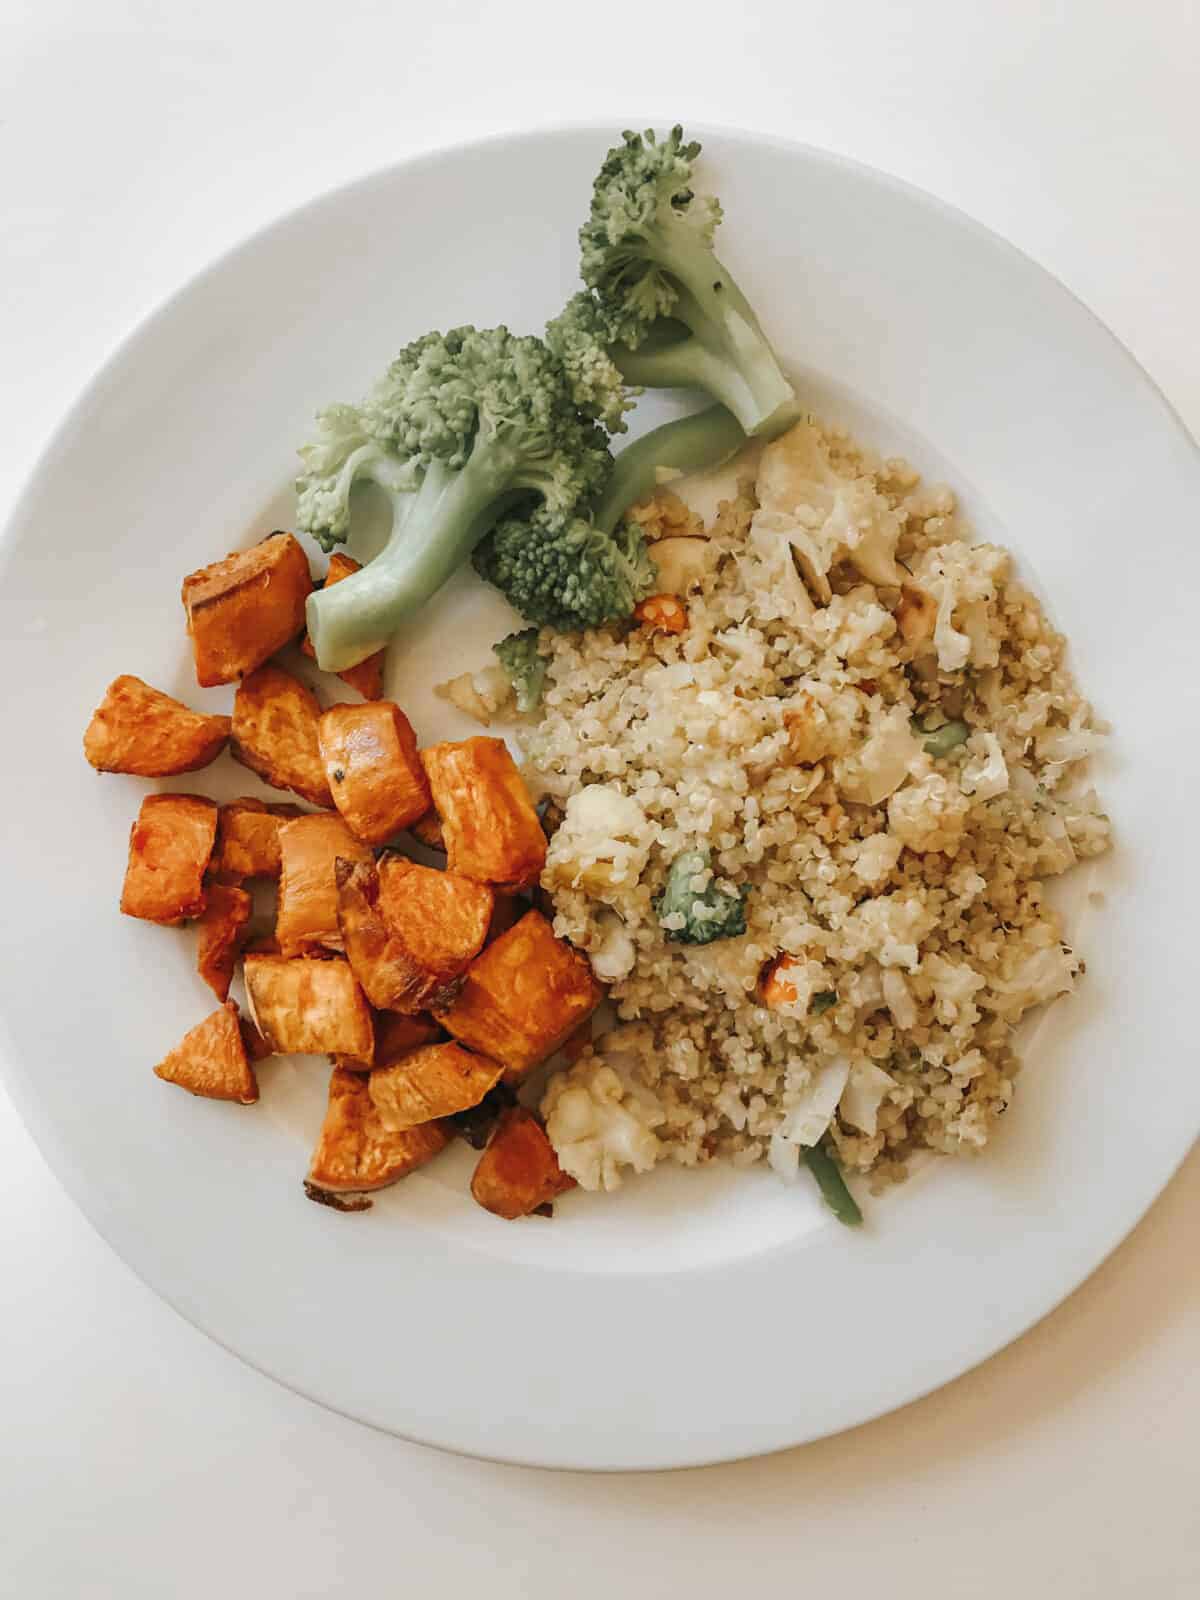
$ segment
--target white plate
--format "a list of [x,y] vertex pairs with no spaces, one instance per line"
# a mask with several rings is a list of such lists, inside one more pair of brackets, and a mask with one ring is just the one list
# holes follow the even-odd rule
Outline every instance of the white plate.
[[[706,166],[727,210],[720,247],[818,409],[958,486],[980,530],[1016,548],[1075,644],[1081,680],[1119,733],[1101,782],[1120,845],[1102,876],[1106,902],[1076,935],[1090,969],[1081,995],[1054,1008],[1039,1033],[1012,1114],[985,1160],[935,1167],[882,1204],[855,1235],[830,1222],[811,1198],[760,1173],[661,1171],[610,1199],[569,1196],[554,1223],[503,1224],[475,1209],[466,1192],[469,1157],[461,1150],[383,1195],[367,1216],[338,1216],[308,1203],[299,1187],[326,1088],[319,1065],[266,1064],[255,1110],[198,1101],[155,1082],[148,1068],[212,1003],[192,969],[193,939],[117,916],[127,828],[147,784],[88,772],[79,736],[107,681],[126,670],[212,710],[232,696],[194,688],[177,592],[182,574],[289,521],[292,454],[318,404],[355,395],[408,336],[468,320],[536,330],[574,286],[576,230],[609,129],[515,137],[447,152],[367,178],[275,224],[200,276],[129,339],[74,409],[45,456],[6,536],[0,585],[7,817],[0,857],[7,900],[0,999],[7,1084],[61,1180],[111,1245],[184,1315],[264,1372],[341,1411],[411,1438],[504,1460],[595,1469],[689,1465],[780,1448],[858,1423],[943,1384],[1023,1331],[1079,1283],[1144,1213],[1200,1127],[1200,1085],[1191,1019],[1197,894],[1195,556],[1200,459],[1162,399],[1125,351],[1059,284],[994,236],[909,188],[816,152],[742,134],[711,133]],[[392,687],[426,739],[461,731],[428,688],[453,668],[481,659],[508,621],[503,604],[464,577],[397,651]],[[225,759],[209,772],[161,785],[227,796],[255,786]]]

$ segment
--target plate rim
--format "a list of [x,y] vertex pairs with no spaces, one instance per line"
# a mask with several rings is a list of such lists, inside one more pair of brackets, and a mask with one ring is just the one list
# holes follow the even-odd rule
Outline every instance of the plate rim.
[[[1181,1133],[1178,1152],[1132,1218],[1111,1229],[1093,1249],[1085,1251],[1032,1317],[1024,1310],[994,1339],[989,1334],[951,1374],[919,1382],[882,1409],[871,1399],[848,1411],[848,1420],[781,1442],[700,1455],[666,1451],[653,1461],[574,1461],[489,1450],[406,1432],[309,1391],[234,1346],[135,1265],[93,1213],[80,1172],[65,1151],[54,1122],[9,1063],[16,1053],[6,1018],[0,1015],[0,1079],[48,1168],[90,1226],[135,1277],[195,1329],[260,1374],[307,1400],[387,1435],[472,1458],[500,1463],[585,1472],[680,1470],[769,1455],[845,1431],[904,1408],[949,1385],[1013,1343],[1063,1304],[1132,1234],[1178,1172],[1200,1135],[1200,1127]],[[518,155],[524,145],[581,135],[611,140],[616,122],[589,117],[529,124],[440,144],[369,168],[263,220],[209,258],[154,303],[109,346],[43,443],[9,506],[0,535],[0,573],[7,567],[16,529],[24,521],[43,480],[89,408],[100,398],[118,371],[196,289],[277,232],[294,225],[334,200],[350,197],[401,172],[413,172],[484,149],[508,148]],[[1071,299],[1160,406],[1163,416],[1200,465],[1200,445],[1167,395],[1135,354],[1068,284],[1023,249],[958,206],[887,171],[811,143],[734,124],[693,121],[688,126],[704,140],[727,140],[746,146],[766,146],[833,171],[849,172],[942,216],[1019,260]],[[663,126],[663,118],[624,119],[632,126]]]

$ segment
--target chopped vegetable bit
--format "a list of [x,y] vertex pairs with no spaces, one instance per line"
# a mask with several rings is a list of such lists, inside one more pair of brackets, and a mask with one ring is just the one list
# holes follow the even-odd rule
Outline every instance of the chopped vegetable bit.
[[334,869],[338,860],[371,862],[373,858],[368,847],[355,838],[339,815],[329,812],[307,814],[283,823],[278,831],[281,864],[275,934],[282,954],[290,957],[323,948],[341,951],[345,948],[338,917],[338,892]]
[[441,1152],[449,1141],[449,1134],[439,1121],[398,1131],[386,1127],[371,1097],[367,1076],[336,1067],[331,1075],[326,1115],[308,1174],[308,1183],[325,1194],[360,1193],[378,1189],[400,1180]]
[[433,1008],[441,1023],[459,1041],[505,1065],[507,1081],[515,1081],[554,1052],[597,1006],[603,994],[586,958],[555,936],[549,923],[539,912],[531,910],[473,960],[457,998],[447,1009]]
[[538,653],[539,628],[532,627],[508,636],[492,647],[512,683],[518,712],[531,713],[540,706],[546,670],[546,658]]
[[536,1117],[523,1107],[515,1106],[502,1114],[475,1171],[471,1186],[472,1195],[483,1208],[508,1221],[532,1214],[575,1185],[575,1180],[562,1172],[550,1141]]
[[836,1005],[838,997],[836,991],[823,991],[815,994],[812,999],[810,1009],[814,1015],[819,1015]]
[[430,787],[418,752],[416,736],[408,719],[396,704],[382,700],[360,705],[338,704],[323,713],[319,726],[320,751],[335,805],[353,835],[369,844],[382,844],[425,814],[431,805]]
[[212,882],[206,889],[206,905],[200,917],[197,970],[221,1002],[227,999],[235,966],[251,915],[252,905],[250,895],[240,887]]
[[318,737],[321,709],[315,695],[294,676],[275,666],[264,666],[249,674],[236,690],[232,723],[231,755],[275,788],[291,789],[316,806],[331,808],[333,803],[322,764]]
[[215,844],[218,810],[214,802],[203,797],[185,794],[159,794],[146,796],[131,831],[128,862],[119,909],[126,915],[169,925],[200,915],[206,903],[204,876]]
[[373,1103],[385,1127],[399,1131],[471,1109],[500,1081],[502,1066],[451,1041],[427,1045],[407,1054],[388,1067],[378,1067],[370,1073],[369,1088]]
[[479,736],[457,743],[439,743],[421,752],[431,786],[434,806],[442,822],[450,870],[481,882],[512,888],[524,887],[537,879],[546,861],[546,840],[524,780],[502,740]]
[[201,714],[131,675],[121,675],[110,684],[85,733],[83,744],[86,759],[96,770],[148,777],[175,775],[203,768],[212,762],[228,742],[231,723],[227,716]]
[[744,905],[747,889],[732,894],[718,887],[712,874],[710,851],[706,848],[681,853],[671,865],[663,893],[655,903],[655,911],[669,941],[700,945],[745,934],[746,926]]
[[229,1000],[191,1030],[154,1070],[161,1079],[187,1089],[195,1095],[247,1104],[257,1101],[259,1094],[254,1072],[248,1058],[239,1023],[238,1006]]
[[275,1054],[341,1054],[369,1064],[373,1053],[374,1036],[370,1011],[348,964],[343,959],[290,959],[281,955],[246,953],[243,970],[252,1019]]
[[847,1187],[838,1163],[823,1145],[818,1144],[801,1148],[803,1159],[816,1180],[826,1204],[840,1222],[848,1226],[859,1226],[863,1220],[861,1211]]
[[634,618],[644,626],[672,634],[679,634],[686,631],[688,620],[687,609],[679,599],[669,594],[656,594],[638,603],[634,610]]
[[189,575],[182,584],[182,598],[192,641],[197,681],[204,687],[236,681],[258,667],[282,647],[299,636],[304,626],[306,600],[314,588],[307,560],[297,540],[289,533],[275,533],[248,551],[239,552]]
[[924,752],[935,759],[941,759],[967,740],[971,731],[967,724],[960,720],[952,720],[929,732],[917,725],[918,734],[925,734],[923,745]]

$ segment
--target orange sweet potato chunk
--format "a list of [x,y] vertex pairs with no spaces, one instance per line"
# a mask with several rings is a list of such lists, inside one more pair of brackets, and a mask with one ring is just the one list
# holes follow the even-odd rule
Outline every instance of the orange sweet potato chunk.
[[202,687],[232,682],[254,670],[303,631],[306,599],[313,586],[306,556],[293,535],[279,531],[249,550],[236,553],[187,576],[181,590],[193,649],[197,681]]
[[554,1052],[594,1010],[603,994],[585,957],[555,935],[547,919],[533,909],[472,961],[458,995],[448,1007],[433,1006],[434,1014],[451,1035],[478,1052],[504,1064],[506,1082],[514,1082]]
[[381,844],[427,812],[431,803],[430,790],[411,725],[400,708],[387,700],[358,705],[340,704],[329,708],[320,719],[319,738],[325,776],[336,807],[355,836],[370,844]]
[[388,1066],[415,1050],[444,1039],[444,1032],[434,1018],[427,1011],[409,1014],[388,1010],[378,1010],[374,1018],[375,1043],[374,1064],[378,1067]]
[[411,1013],[449,1002],[467,965],[482,946],[492,909],[491,890],[465,879],[423,867],[394,855],[379,864],[338,864],[339,922],[348,958],[372,1004],[384,1009]]
[[513,888],[524,887],[538,878],[546,861],[546,839],[525,784],[503,740],[477,736],[464,741],[437,744],[421,752],[429,778],[435,810],[441,818],[450,870],[478,881]]
[[267,1045],[275,1054],[342,1054],[368,1064],[372,1056],[374,1039],[370,1010],[348,964],[343,959],[305,959],[247,952],[244,961],[244,975],[252,1019]]
[[446,844],[441,819],[433,808],[409,825],[407,830],[416,840],[427,848],[445,854]]
[[[380,650],[360,663],[337,674],[339,678],[357,691],[366,702],[381,699],[383,691],[383,673],[386,651]],[[328,587],[360,570],[360,563],[339,551],[330,556],[323,587]],[[315,650],[306,632],[301,646],[302,652],[315,661]]]
[[332,809],[332,802],[321,761],[318,736],[321,708],[315,696],[303,683],[279,667],[263,665],[244,679],[236,691],[232,723],[231,752],[234,758],[276,788],[291,789],[316,806]]
[[227,1002],[189,1032],[154,1070],[162,1080],[179,1085],[196,1095],[248,1104],[258,1101],[259,1093],[254,1072],[247,1055],[239,1023],[238,1007],[232,1002]]
[[243,797],[220,806],[217,839],[210,870],[216,880],[237,884],[256,878],[278,878],[281,864],[278,832],[281,821],[305,815],[299,807],[287,803],[268,804],[254,797]]
[[251,896],[239,887],[212,882],[206,889],[206,904],[200,918],[197,963],[198,973],[223,1003],[227,998],[234,970],[252,911]]
[[298,955],[319,947],[343,951],[344,945],[338,922],[338,893],[334,868],[339,857],[354,862],[372,862],[371,850],[354,838],[341,818],[334,812],[310,813],[281,823],[278,833],[281,864],[275,936],[284,955]]
[[477,1166],[471,1184],[472,1195],[483,1208],[508,1221],[531,1214],[574,1186],[575,1180],[563,1173],[548,1137],[536,1117],[526,1109],[516,1106],[503,1113]]
[[308,1181],[313,1188],[328,1193],[360,1193],[384,1187],[404,1177],[436,1156],[449,1143],[450,1133],[437,1121],[398,1132],[385,1127],[372,1101],[366,1076],[337,1067],[331,1075],[327,1112],[309,1170]]
[[467,1051],[454,1042],[434,1043],[409,1053],[390,1066],[378,1067],[369,1075],[369,1095],[384,1126],[396,1131],[402,1131],[475,1107],[496,1084],[504,1071],[502,1065]]
[[85,757],[96,770],[149,777],[169,776],[197,770],[210,764],[227,744],[230,733],[229,717],[201,714],[132,675],[121,675],[112,681],[90,721],[83,740]]
[[175,924],[199,915],[205,907],[204,875],[213,850],[217,821],[217,805],[204,797],[186,794],[158,794],[145,797],[131,831],[128,860],[120,906],[124,914],[163,924]]

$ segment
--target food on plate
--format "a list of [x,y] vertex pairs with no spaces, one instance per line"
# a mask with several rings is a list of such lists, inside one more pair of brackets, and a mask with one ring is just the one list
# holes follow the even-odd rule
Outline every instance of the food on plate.
[[412,1014],[449,1003],[456,995],[467,967],[484,945],[492,919],[493,897],[491,889],[449,871],[435,871],[393,853],[376,864],[371,860],[339,862],[337,872],[338,918],[350,964],[373,1006]]
[[452,1041],[421,1046],[387,1067],[376,1066],[369,1076],[368,1085],[371,1099],[385,1127],[400,1131],[471,1109],[497,1084],[504,1070],[500,1064],[466,1050]]
[[[359,692],[365,702],[381,699],[383,692],[383,673],[387,650],[381,649],[357,664],[335,674],[344,682]],[[326,588],[361,570],[361,564],[340,550],[331,554],[321,588]],[[315,661],[316,653],[306,630],[301,645],[302,652]]]
[[[984,1148],[1013,1096],[1021,1019],[1074,987],[1085,969],[1045,891],[1049,880],[1108,849],[1111,829],[1083,769],[1105,734],[1069,673],[1064,643],[998,546],[973,542],[952,494],[805,413],[748,301],[713,250],[721,206],[703,191],[695,145],[680,130],[628,135],[603,161],[580,239],[582,288],[538,338],[466,326],[412,340],[361,404],[323,410],[297,485],[298,526],[332,556],[317,589],[298,540],[280,533],[183,581],[198,682],[238,682],[231,717],[202,715],[128,675],[112,682],[85,735],[86,758],[99,769],[156,777],[198,769],[221,752],[319,810],[248,797],[221,805],[190,793],[147,796],[133,830],[121,910],[165,925],[199,917],[198,970],[223,1004],[155,1069],[193,1092],[249,1102],[258,1096],[252,1063],[272,1054],[326,1054],[333,1067],[327,1112],[305,1187],[315,1201],[352,1211],[459,1139],[481,1153],[470,1188],[476,1203],[506,1221],[544,1213],[571,1187],[605,1193],[662,1162],[763,1164],[785,1184],[805,1179],[847,1227],[863,1221],[848,1175],[882,1189],[928,1153],[967,1154]],[[422,744],[401,706],[382,698],[383,647],[468,562],[526,622],[434,692],[498,736]],[[643,386],[697,389],[708,404],[610,451]],[[385,547],[364,566],[338,548],[353,534],[352,489],[371,481],[392,505]],[[363,698],[328,706],[271,656],[294,643]],[[404,837],[446,857],[437,871],[394,847]],[[248,1016],[228,998],[241,966]]]
[[274,788],[290,789],[314,805],[332,810],[333,804],[324,772],[319,743],[320,705],[312,691],[284,669],[268,664],[250,673],[239,685],[233,703],[231,755]]
[[350,493],[355,482],[372,481],[392,502],[393,527],[385,548],[361,570],[312,595],[307,607],[308,633],[322,668],[343,671],[384,647],[404,619],[420,608],[467,558],[513,500],[532,501],[547,539],[596,493],[607,476],[610,461],[605,434],[576,407],[562,366],[540,340],[500,329],[461,328],[425,335],[400,351],[363,405],[332,405],[318,416],[318,438],[303,450],[304,470],[297,482],[297,523],[327,550],[345,541],[351,528]]
[[440,820],[451,871],[484,883],[511,888],[525,887],[536,879],[545,862],[546,840],[526,785],[502,739],[477,737],[456,743],[441,743],[422,750],[422,758],[432,791],[433,804]]
[[[706,528],[709,572],[688,599],[689,629],[678,637],[638,628],[542,637],[548,652],[540,718],[517,727],[531,780],[563,814],[542,879],[554,897],[554,928],[609,979],[618,1022],[583,1058],[611,1066],[627,1092],[653,1108],[657,1160],[766,1162],[788,1182],[804,1162],[832,1196],[831,1170],[867,1176],[874,1187],[900,1179],[919,1152],[968,1153],[983,1148],[1012,1097],[1017,1066],[1013,1032],[1022,1015],[1074,987],[1083,968],[1043,890],[1046,881],[1109,847],[1109,824],[1079,768],[1104,740],[1065,663],[1065,645],[997,546],[970,543],[950,490],[926,488],[904,462],[874,458],[843,434],[804,420],[766,447]],[[551,1079],[541,1104],[565,1170],[574,1170]],[[919,589],[930,627],[904,631],[897,616]],[[607,1183],[581,1168],[581,1184]]]
[[276,913],[275,935],[281,954],[291,956],[327,950],[344,951],[344,945],[338,919],[338,894],[336,868],[338,860],[372,863],[371,851],[351,834],[341,817],[333,812],[308,813],[282,824],[278,832],[281,863]]
[[514,1106],[501,1115],[475,1170],[471,1185],[472,1195],[483,1208],[504,1219],[511,1220],[550,1208],[554,1199],[574,1186],[575,1180],[563,1172],[544,1129],[533,1114],[521,1106]]
[[692,169],[702,147],[684,140],[682,127],[676,126],[665,139],[630,132],[608,153],[595,180],[589,218],[580,231],[581,275],[586,285],[547,332],[551,344],[586,384],[598,368],[592,346],[606,353],[626,381],[638,386],[701,388],[731,411],[746,434],[771,434],[798,415],[797,401],[753,310],[712,247],[721,216],[720,202],[704,193]]
[[382,844],[423,816],[431,805],[430,787],[417,749],[417,740],[408,718],[394,703],[381,700],[361,705],[334,705],[323,714],[319,728],[320,749],[328,785],[336,807],[355,837],[369,844]]
[[127,866],[119,908],[126,915],[164,924],[175,924],[199,915],[205,907],[204,877],[214,847],[218,809],[211,800],[191,794],[165,794],[145,796],[131,830]]
[[311,958],[247,952],[242,966],[251,1018],[274,1054],[340,1054],[368,1064],[372,1058],[374,1034],[370,1009],[348,963],[340,957]]
[[281,865],[279,829],[283,821],[304,815],[300,808],[289,803],[267,803],[252,797],[244,797],[220,806],[217,839],[211,865],[212,876],[218,881],[237,884],[254,879],[275,879],[279,877]]
[[305,603],[313,587],[306,555],[292,533],[274,533],[249,550],[239,552],[189,575],[183,580],[182,597],[192,644],[197,682],[204,687],[233,682],[253,671],[283,646],[297,639],[304,627]]
[[150,777],[176,775],[201,769],[215,760],[230,739],[230,717],[198,713],[132,675],[122,674],[110,684],[84,735],[84,752],[89,763],[99,771]]
[[563,940],[556,937],[547,919],[533,909],[485,949],[466,970],[464,981],[452,1005],[432,1008],[445,1029],[463,1044],[504,1064],[506,1080],[514,1083],[547,1058],[592,1014],[603,994],[587,960]]
[[308,1173],[308,1188],[322,1194],[364,1194],[396,1182],[432,1159],[448,1145],[450,1136],[440,1122],[429,1122],[400,1131],[388,1128],[371,1098],[368,1076],[336,1067],[330,1077],[328,1109]]
[[197,969],[201,977],[212,989],[219,1001],[226,1001],[242,945],[245,941],[252,910],[251,895],[239,887],[212,881],[206,886],[204,910],[200,913],[197,958]]
[[258,1100],[259,1092],[253,1068],[248,1057],[239,1023],[238,1006],[229,1000],[190,1030],[154,1070],[156,1075],[199,1096],[250,1104]]

